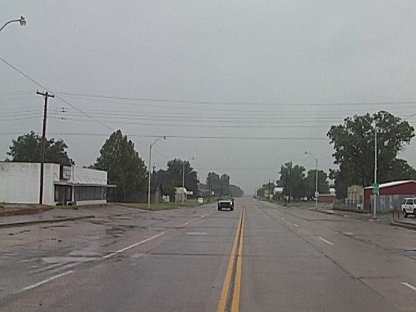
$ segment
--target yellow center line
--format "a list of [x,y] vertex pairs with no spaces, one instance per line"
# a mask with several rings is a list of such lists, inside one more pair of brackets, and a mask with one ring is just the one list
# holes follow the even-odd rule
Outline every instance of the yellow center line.
[[[220,297],[219,303],[217,308],[217,312],[225,312],[227,307],[228,300],[231,286],[233,285],[232,282],[233,275],[236,262],[240,258],[240,269],[238,269],[238,263],[236,270],[239,270],[239,274],[234,278],[237,279],[238,277],[238,285],[234,286],[234,290],[233,295],[238,297],[238,305],[233,302],[235,301],[233,298],[232,306],[236,306],[237,310],[232,311],[238,311],[239,305],[240,290],[241,276],[241,257],[237,257],[239,254],[242,255],[242,242],[241,235],[242,227],[244,226],[243,222],[244,218],[244,207],[241,213],[236,232],[228,265]],[[237,291],[235,288],[238,288]],[[237,251],[238,250],[238,255]]]
[[234,284],[234,289],[233,293],[231,311],[234,312],[239,312],[240,302],[241,281],[242,271],[242,262],[243,250],[244,240],[243,242],[244,233],[245,215],[243,210],[241,225],[240,237],[239,246],[239,250],[237,256],[237,263]]

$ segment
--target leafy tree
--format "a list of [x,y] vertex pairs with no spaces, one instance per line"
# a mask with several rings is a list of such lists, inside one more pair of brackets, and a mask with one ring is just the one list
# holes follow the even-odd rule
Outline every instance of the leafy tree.
[[194,194],[198,194],[198,185],[199,181],[197,176],[197,172],[190,165],[190,161],[185,161],[179,159],[175,159],[168,161],[166,170],[160,169],[155,175],[155,180],[159,181],[162,184],[164,191],[172,197],[175,193],[175,187],[181,187],[183,182],[183,168],[186,175],[184,177],[185,187],[188,191],[192,191]]
[[[41,162],[42,142],[42,137],[36,134],[32,131],[28,132],[30,133],[19,136],[16,140],[12,140],[12,144],[10,147],[10,151],[6,153],[11,157],[11,161],[16,162]],[[63,165],[73,165],[74,161],[70,159],[66,151],[68,147],[63,140],[57,140],[53,139],[47,140],[46,138],[45,147],[45,162],[56,163]]]
[[334,145],[335,151],[333,155],[335,159],[335,164],[340,165],[338,169],[331,172],[330,176],[335,179],[336,188],[338,197],[345,197],[347,186],[354,184],[359,184],[365,186],[373,182],[374,154],[374,140],[375,136],[373,124],[377,130],[378,160],[378,180],[380,183],[398,179],[406,179],[414,177],[414,171],[405,160],[397,159],[397,155],[403,148],[405,144],[409,144],[414,134],[414,129],[407,121],[403,121],[399,118],[385,111],[381,111],[372,115],[368,114],[361,116],[356,115],[344,119],[344,124],[332,126],[327,134],[330,139],[330,143]]
[[292,162],[288,162],[281,166],[280,175],[281,173],[280,180],[283,187],[283,193],[290,198],[301,198],[306,195],[304,179],[305,177],[305,167],[297,165],[293,166]]
[[146,189],[147,171],[144,161],[140,158],[139,154],[134,148],[134,143],[122,134],[121,130],[118,130],[111,134],[102,147],[100,151],[100,155],[97,159],[94,165],[94,168],[107,171],[109,181],[117,186],[115,190],[111,190],[109,195],[112,200],[123,201],[123,202],[137,199]]
[[231,192],[230,187],[230,176],[227,174],[222,174],[220,177],[217,173],[213,172],[209,172],[206,181],[206,183],[209,189],[214,192],[215,196],[228,195],[232,196]]
[[229,186],[229,190],[232,197],[242,197],[244,195],[244,191],[239,187],[235,185],[231,184]]
[[215,195],[220,195],[219,192],[220,194],[221,185],[220,176],[214,172],[209,172],[206,180],[206,184],[211,192],[213,191]]
[[230,192],[230,187],[229,189],[230,183],[230,176],[226,174],[222,174],[220,180],[220,195],[231,195]]
[[[314,197],[316,186],[316,170],[309,170],[307,176],[304,181],[305,189],[305,195],[310,198]],[[329,187],[327,179],[328,177],[327,173],[326,173],[322,170],[318,170],[318,192],[321,194],[325,194],[329,193]]]

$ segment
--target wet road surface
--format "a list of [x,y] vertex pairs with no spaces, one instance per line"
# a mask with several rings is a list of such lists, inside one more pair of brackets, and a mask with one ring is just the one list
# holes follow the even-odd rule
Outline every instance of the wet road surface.
[[217,211],[215,204],[156,212],[146,212],[129,208],[113,207],[91,210],[97,218],[45,225],[0,229],[0,311],[215,311],[220,310],[249,311],[416,311],[416,248],[414,231],[337,216],[327,215],[300,208],[287,208],[249,198],[237,199],[235,211]]

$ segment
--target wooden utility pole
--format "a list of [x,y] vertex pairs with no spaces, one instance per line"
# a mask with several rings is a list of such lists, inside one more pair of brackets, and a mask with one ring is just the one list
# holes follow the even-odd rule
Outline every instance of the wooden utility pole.
[[43,193],[44,185],[43,187],[44,177],[44,166],[45,156],[46,136],[46,132],[47,110],[47,105],[48,99],[49,97],[54,98],[54,95],[47,92],[41,92],[37,91],[36,94],[44,97],[44,109],[43,124],[42,137],[41,156],[40,177],[40,183],[39,200],[39,204],[42,205],[43,203]]

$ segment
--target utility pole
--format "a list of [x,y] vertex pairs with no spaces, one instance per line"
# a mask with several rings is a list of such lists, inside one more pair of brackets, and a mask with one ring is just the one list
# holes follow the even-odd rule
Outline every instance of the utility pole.
[[270,180],[269,178],[268,187],[268,198],[266,199],[270,200]]
[[42,205],[43,203],[43,197],[44,167],[45,155],[46,137],[46,133],[47,111],[47,107],[48,99],[49,97],[54,98],[54,95],[47,92],[41,92],[37,91],[36,94],[44,97],[44,109],[43,124],[42,137],[41,156],[40,177],[40,183],[39,200],[39,204]]
[[374,162],[374,184],[372,189],[373,191],[373,198],[374,202],[373,207],[374,205],[373,216],[374,220],[376,218],[377,210],[377,196],[379,191],[377,183],[377,158],[378,154],[377,139],[377,125],[375,124],[374,130],[375,136],[374,151],[375,149]]
[[149,149],[149,163],[148,172],[149,170],[148,177],[148,199],[147,208],[150,209],[151,193],[151,177],[152,173],[151,170],[152,164],[151,160],[152,152],[152,148],[158,141],[162,139],[166,140],[166,136],[162,136],[164,137],[158,137],[154,142],[150,144]]

